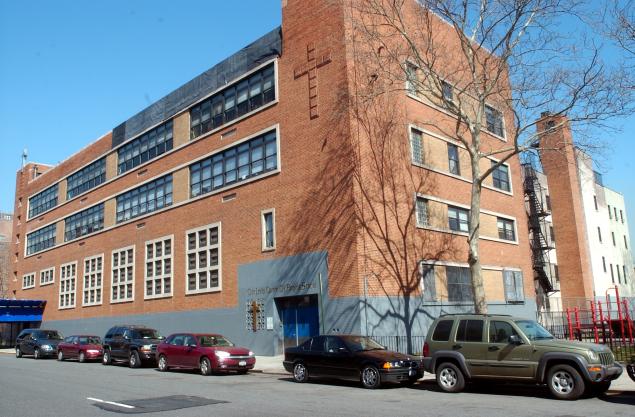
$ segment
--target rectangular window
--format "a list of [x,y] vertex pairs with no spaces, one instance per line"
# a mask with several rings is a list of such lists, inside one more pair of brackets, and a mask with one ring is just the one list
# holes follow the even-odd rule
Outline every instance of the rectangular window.
[[450,230],[462,232],[469,232],[469,210],[457,207],[452,206],[448,206],[448,214],[449,226]]
[[629,283],[627,281],[627,272],[626,267],[627,266],[623,265],[623,272],[624,284],[625,284]]
[[415,206],[416,214],[417,227],[424,227],[429,225],[428,200],[421,197],[416,197],[416,208]]
[[614,211],[614,217],[617,222],[618,220],[617,209],[614,205],[613,209]]
[[626,251],[627,249],[628,251],[628,244],[626,235],[623,235],[624,243]]
[[413,163],[422,165],[424,163],[423,142],[422,132],[415,129],[411,129],[410,135],[410,139],[412,160]]
[[58,201],[58,183],[29,198],[29,205],[28,218],[30,219],[39,214],[49,210],[57,205]]
[[104,255],[98,255],[90,257],[84,259],[83,282],[83,295],[82,306],[102,305],[103,274],[103,267]]
[[22,280],[22,290],[27,289],[34,288],[35,286],[35,273],[31,273],[23,275]]
[[449,341],[452,327],[454,322],[453,320],[441,320],[438,321],[432,337],[432,341]]
[[615,267],[617,273],[618,283],[621,284],[621,272],[619,267],[620,266],[616,264]]
[[612,283],[615,283],[614,272],[613,268],[613,264],[609,264],[610,271],[611,273],[611,277]]
[[442,91],[443,100],[447,102],[452,102],[453,100],[453,86],[449,83],[445,81],[441,81]]
[[56,236],[56,224],[53,224],[37,230],[31,233],[27,234],[27,240],[26,244],[27,248],[27,255],[42,251],[48,248],[55,246]]
[[623,210],[621,210],[620,208],[620,218],[623,225],[624,222]]
[[607,270],[606,265],[606,260],[604,256],[603,255],[602,259],[603,270],[606,274]]
[[67,200],[69,200],[76,196],[81,194],[105,182],[106,178],[106,158],[101,158],[69,176],[67,179]]
[[548,211],[551,211],[551,204],[550,195],[546,195],[545,197],[546,205]]
[[507,240],[511,241],[515,241],[515,236],[514,221],[507,219],[498,217],[497,219],[498,235],[499,239]]
[[65,241],[69,241],[95,232],[103,229],[104,225],[104,203],[102,203],[65,218]]
[[524,302],[524,296],[523,277],[521,271],[503,270],[503,276],[505,292],[506,301],[509,303],[513,303]]
[[554,275],[556,279],[556,281],[560,282],[559,271],[558,265],[555,264],[553,265],[554,269]]
[[448,297],[448,301],[453,302],[473,302],[473,296],[472,285],[469,268],[465,267],[459,267],[447,266],[446,269],[447,283]]
[[597,196],[594,195],[593,197],[594,201],[594,206],[596,211],[598,211],[598,207]]
[[190,165],[190,196],[194,197],[204,194],[265,174],[278,168],[277,141],[275,130],[225,150],[197,163]]
[[72,262],[60,266],[60,275],[59,298],[59,309],[63,309],[74,308],[76,304],[75,295],[76,297],[76,286],[77,266],[77,262]]
[[186,269],[187,273],[186,294],[193,294],[217,291],[221,290],[221,224],[217,223],[196,229],[186,231]]
[[118,149],[118,174],[122,174],[132,169],[169,151],[173,148],[173,124],[171,120],[132,140]]
[[[510,183],[509,174],[509,170],[508,166],[503,164],[498,167],[492,172],[493,184],[495,188],[509,192],[511,190]],[[494,165],[498,162],[492,161],[492,165]]]
[[486,105],[485,107],[486,127],[489,132],[501,137],[505,137],[505,134],[503,126],[503,117],[501,112],[491,107]]
[[418,75],[417,76],[418,68],[414,65],[408,62],[405,64],[406,78],[406,89],[408,94],[416,95],[417,91]]
[[600,227],[597,227],[599,242],[602,243],[602,236]]
[[125,302],[134,300],[135,267],[135,246],[119,249],[112,252],[111,279],[111,303]]
[[123,222],[164,208],[172,205],[173,201],[173,195],[172,174],[170,174],[145,184],[116,197],[117,202],[116,215],[116,219],[117,223]]
[[456,175],[460,175],[460,170],[459,153],[458,148],[455,144],[448,143],[448,154],[449,172]]
[[40,286],[49,285],[54,283],[55,273],[55,268],[49,268],[44,270],[40,271]]
[[549,226],[549,230],[551,243],[555,243],[556,240],[555,237],[554,227],[553,226]]
[[169,236],[147,242],[145,243],[145,293],[144,298],[147,299],[169,297],[173,295],[172,289],[173,275],[173,237]]
[[247,78],[229,86],[191,108],[190,113],[190,137],[193,139],[232,121],[275,100],[275,86],[274,67],[273,63],[254,73]]
[[483,336],[484,320],[461,320],[458,326],[456,336],[456,341],[467,342],[483,342]]
[[425,264],[421,261],[419,265],[421,277],[421,289],[423,296],[423,301],[436,301],[436,274],[434,265]]
[[608,209],[609,219],[612,220],[612,214],[611,207],[612,206],[608,205]]
[[615,234],[616,233],[612,232],[611,231],[612,239],[613,246],[616,246],[616,243]]
[[262,250],[271,250],[275,249],[275,209],[263,210],[261,214],[262,232]]

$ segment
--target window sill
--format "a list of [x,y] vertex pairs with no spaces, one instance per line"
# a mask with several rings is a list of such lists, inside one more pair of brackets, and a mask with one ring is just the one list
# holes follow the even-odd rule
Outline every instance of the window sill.
[[170,294],[152,295],[150,296],[146,295],[144,296],[144,300],[151,300],[172,298],[174,293],[168,293]]
[[82,308],[89,307],[94,307],[103,305],[103,303],[101,302],[97,303],[88,303],[82,304]]
[[218,293],[222,291],[222,286],[217,288],[202,290],[186,290],[185,295],[187,296],[205,294],[214,293]]
[[[39,284],[41,288],[42,287],[52,285],[56,282],[53,281],[51,282],[45,283],[41,283]],[[32,286],[31,288],[33,288]]]

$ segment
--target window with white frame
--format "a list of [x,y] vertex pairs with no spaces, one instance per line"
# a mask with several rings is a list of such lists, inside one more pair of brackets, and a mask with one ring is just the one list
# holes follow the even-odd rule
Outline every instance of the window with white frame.
[[469,210],[457,207],[452,206],[448,206],[448,215],[449,227],[451,231],[465,232],[469,232]]
[[490,106],[485,105],[485,109],[486,127],[489,132],[501,137],[505,137],[505,134],[503,124],[503,117],[501,112],[497,110]]
[[262,235],[262,250],[271,250],[275,249],[276,244],[275,239],[275,209],[270,209],[261,211]]
[[451,143],[447,143],[448,153],[448,166],[449,172],[455,175],[460,175],[460,167],[459,154],[458,147]]
[[453,302],[469,302],[473,301],[473,294],[471,277],[469,268],[465,267],[446,266],[447,291],[448,297],[448,301]]
[[59,298],[59,309],[75,308],[76,303],[76,288],[77,266],[77,262],[72,262],[60,266],[60,275]]
[[411,129],[410,136],[411,152],[412,158],[412,162],[416,164],[423,164],[424,162],[423,141],[422,132],[415,129]]
[[99,305],[102,304],[103,280],[103,267],[104,255],[98,255],[90,257],[84,259],[83,280],[83,298],[82,302],[83,306]]
[[509,219],[499,217],[497,218],[498,238],[504,240],[515,241],[515,228],[514,221]]
[[217,223],[195,229],[186,231],[186,271],[187,273],[186,294],[192,294],[219,291],[221,288],[221,223]]
[[416,95],[417,91],[418,75],[417,76],[418,68],[414,64],[407,62],[405,65],[406,85],[406,89],[408,94]]
[[35,273],[31,273],[23,275],[22,280],[22,289],[27,289],[34,288],[35,286]]
[[417,227],[422,227],[429,226],[429,217],[428,204],[428,200],[422,197],[417,196],[416,201],[416,208],[415,206],[416,214]]
[[[509,174],[509,168],[506,164],[501,164],[492,172],[493,186],[498,189],[509,192],[511,190]],[[498,162],[492,160],[492,165],[494,165]]]
[[40,286],[49,285],[54,283],[55,269],[56,268],[49,268],[41,271],[40,272]]
[[145,288],[144,299],[168,297],[172,296],[173,264],[173,236],[168,236],[146,242],[145,245]]
[[119,249],[112,252],[111,285],[111,303],[125,302],[134,300],[134,282],[135,274],[134,270],[135,258],[135,246]]

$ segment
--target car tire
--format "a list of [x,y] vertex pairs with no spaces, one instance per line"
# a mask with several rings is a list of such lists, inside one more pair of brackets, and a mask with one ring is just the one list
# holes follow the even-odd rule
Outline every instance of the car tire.
[[82,351],[80,351],[78,356],[78,360],[80,363],[84,363],[86,360],[85,353]]
[[305,364],[302,362],[298,362],[294,364],[293,371],[293,378],[295,382],[300,383],[304,383],[308,381],[309,379],[309,371]]
[[22,358],[23,355],[21,350],[19,346],[17,346],[15,350],[15,354],[16,358]]
[[159,371],[164,372],[168,371],[169,367],[168,366],[168,362],[166,356],[162,354],[163,355],[160,355],[158,360],[157,362],[157,366],[159,370]]
[[111,365],[112,363],[112,356],[110,350],[111,349],[104,349],[104,351],[102,359],[102,364],[105,365]]
[[579,372],[574,368],[568,365],[563,364],[559,364],[551,367],[548,372],[547,383],[549,390],[554,397],[561,400],[576,400],[585,393],[585,384]]
[[444,391],[450,393],[457,393],[462,391],[465,386],[465,378],[463,372],[455,364],[448,362],[444,362],[436,368],[436,375],[437,385]]
[[203,357],[200,361],[200,371],[202,375],[207,376],[211,375],[212,371],[211,363],[209,359],[207,357]]
[[39,348],[35,348],[34,351],[34,359],[39,360],[37,359],[41,359],[41,352]]
[[129,367],[132,368],[139,368],[141,365],[141,361],[138,352],[135,350],[130,353],[129,360]]
[[362,369],[361,374],[361,381],[364,388],[371,389],[375,389],[380,387],[381,383],[381,376],[378,369],[374,366],[368,365]]
[[64,356],[63,352],[60,350],[59,349],[57,356],[57,360],[59,361],[63,361],[65,359]]

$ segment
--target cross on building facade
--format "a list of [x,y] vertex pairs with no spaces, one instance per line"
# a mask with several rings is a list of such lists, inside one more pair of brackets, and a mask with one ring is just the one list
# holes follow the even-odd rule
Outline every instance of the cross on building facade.
[[328,50],[318,53],[315,46],[315,43],[312,42],[307,45],[307,62],[294,70],[294,79],[297,79],[306,75],[308,80],[309,98],[309,111],[310,119],[314,119],[319,116],[318,101],[318,75],[317,70],[327,64],[331,62],[331,51]]

